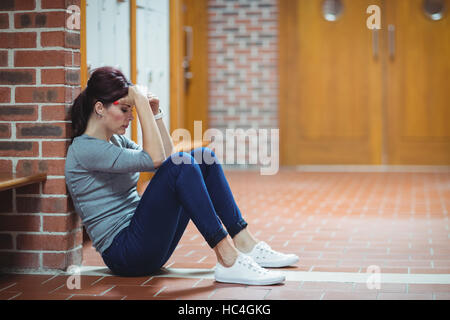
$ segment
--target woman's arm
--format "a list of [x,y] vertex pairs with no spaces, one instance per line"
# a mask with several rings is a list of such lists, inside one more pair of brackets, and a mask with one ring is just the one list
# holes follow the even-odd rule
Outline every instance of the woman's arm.
[[163,141],[157,124],[152,113],[148,99],[145,94],[140,92],[135,86],[129,88],[128,97],[124,98],[124,101],[127,102],[127,98],[131,100],[135,106],[141,126],[143,143],[142,147],[150,156],[155,167],[158,168],[166,158]]
[[162,139],[164,147],[166,157],[170,157],[174,152],[175,151],[173,141],[169,132],[162,118],[157,120],[156,121],[157,125],[159,129]]
[[[160,118],[156,120],[156,121],[159,131],[161,135],[164,147],[166,157],[168,157],[173,154],[174,150],[174,146],[173,141],[169,132],[162,118]],[[155,116],[159,113],[160,110],[159,105],[159,98],[156,96],[148,92],[147,96],[152,111]]]

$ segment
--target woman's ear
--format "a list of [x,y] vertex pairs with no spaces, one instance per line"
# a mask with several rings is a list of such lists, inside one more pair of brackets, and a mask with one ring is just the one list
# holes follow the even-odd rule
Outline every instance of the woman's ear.
[[94,106],[94,111],[99,117],[103,117],[104,109],[105,109],[103,103],[99,101],[97,101]]

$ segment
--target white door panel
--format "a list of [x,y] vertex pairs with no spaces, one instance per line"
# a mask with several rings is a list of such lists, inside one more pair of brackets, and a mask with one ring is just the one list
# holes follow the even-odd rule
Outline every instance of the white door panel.
[[[169,1],[165,0],[137,0],[137,57],[138,73],[137,75],[138,83],[145,86],[160,99],[160,106],[166,114],[163,120],[169,129],[170,110],[169,77]],[[138,142],[142,143],[141,130],[139,125],[138,130]]]
[[[86,34],[87,50],[87,65],[90,70],[103,66],[111,66],[116,67],[121,70],[129,80],[131,75],[130,69],[130,5],[129,0],[121,2],[114,0],[86,0],[86,22],[87,30]],[[131,131],[129,127],[125,135],[131,139]]]

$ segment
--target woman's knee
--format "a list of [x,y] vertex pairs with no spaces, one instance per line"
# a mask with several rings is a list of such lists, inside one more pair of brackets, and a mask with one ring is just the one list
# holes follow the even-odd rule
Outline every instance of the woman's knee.
[[177,175],[181,169],[193,167],[198,166],[195,161],[195,160],[190,154],[183,152],[178,152],[173,154],[165,160],[162,164],[158,169],[155,176],[165,176],[166,174],[173,175]]
[[218,163],[218,160],[213,150],[207,147],[201,147],[195,149],[191,151],[191,156],[193,156],[197,163],[201,164],[203,163],[207,164],[211,164]]
[[194,158],[191,154],[184,152],[178,152],[173,154],[166,160],[166,161],[173,165],[184,165],[188,164],[191,165],[196,163]]
[[185,152],[178,152],[173,154],[162,164],[161,168],[173,168],[168,171],[173,171],[172,169],[176,168],[178,173],[184,170],[193,170],[197,171],[199,170],[204,173],[205,165],[210,165],[215,164],[219,162],[213,150],[207,147],[197,148],[193,150],[189,153]]

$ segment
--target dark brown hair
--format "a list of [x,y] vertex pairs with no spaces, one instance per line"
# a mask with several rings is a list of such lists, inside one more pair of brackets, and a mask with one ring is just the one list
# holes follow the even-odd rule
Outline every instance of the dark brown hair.
[[70,110],[70,114],[72,123],[72,142],[75,137],[82,135],[86,129],[89,118],[94,110],[94,106],[97,101],[101,102],[108,108],[115,101],[127,95],[128,93],[128,87],[132,85],[120,70],[112,67],[101,67],[94,70],[88,81],[87,86],[74,101]]

